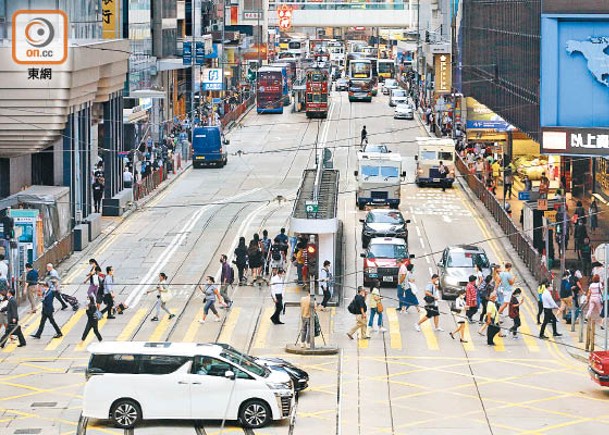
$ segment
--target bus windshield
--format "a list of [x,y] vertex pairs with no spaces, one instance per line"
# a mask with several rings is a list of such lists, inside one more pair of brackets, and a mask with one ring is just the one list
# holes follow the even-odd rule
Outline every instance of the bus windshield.
[[378,69],[379,69],[379,73],[392,73],[394,70],[394,65],[393,63],[385,62],[379,62]]
[[433,161],[437,160],[437,155],[435,151],[421,151],[419,154],[419,160],[424,160]]
[[367,63],[352,61],[351,66],[351,74],[353,78],[357,78],[368,77],[370,76],[371,67],[370,63]]

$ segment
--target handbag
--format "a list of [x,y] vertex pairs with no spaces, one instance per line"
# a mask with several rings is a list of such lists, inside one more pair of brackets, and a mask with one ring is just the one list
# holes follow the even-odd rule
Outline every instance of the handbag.
[[428,304],[433,304],[435,302],[435,298],[433,296],[425,295],[424,297],[424,301]]
[[457,306],[455,301],[452,301],[450,306],[450,310],[455,313],[460,313],[461,311]]
[[320,323],[319,318],[316,312],[314,314],[314,333],[315,337],[317,337],[321,335],[321,327]]
[[377,303],[377,308],[376,308],[378,313],[382,313],[384,311],[384,307],[381,301],[379,300]]
[[167,290],[166,292],[161,292],[160,298],[162,303],[166,303],[170,301],[171,300],[173,296],[171,292],[172,291]]
[[93,315],[94,319],[99,321],[100,320],[102,319],[103,315],[99,309],[97,309],[95,313]]

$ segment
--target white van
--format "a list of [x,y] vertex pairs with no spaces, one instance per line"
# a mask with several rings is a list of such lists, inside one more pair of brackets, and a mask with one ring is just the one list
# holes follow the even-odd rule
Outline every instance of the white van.
[[405,171],[402,171],[402,159],[400,155],[396,153],[382,153],[374,152],[370,153],[358,152],[358,170],[353,172],[358,182],[356,197],[356,204],[359,210],[364,210],[366,205],[370,204],[375,206],[382,205],[387,205],[391,208],[398,209],[400,202],[401,188],[401,184],[406,175]]
[[[417,172],[415,181],[418,186],[433,184],[447,187],[451,187],[455,180],[455,147],[453,139],[447,138],[416,137],[418,152],[414,159],[417,161]],[[448,171],[445,177],[441,177],[438,169],[441,161]]]
[[289,418],[294,407],[294,387],[288,374],[259,365],[252,357],[241,353],[227,345],[209,344],[157,342],[103,342],[91,345],[88,349],[91,355],[86,372],[87,381],[84,389],[83,416],[88,418],[109,419],[118,427],[129,429],[145,419],[237,420],[244,426],[254,428],[263,427],[272,421]]

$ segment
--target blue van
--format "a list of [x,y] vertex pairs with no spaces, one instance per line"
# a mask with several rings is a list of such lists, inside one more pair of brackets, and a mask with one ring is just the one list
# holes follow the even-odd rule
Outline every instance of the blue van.
[[228,154],[224,145],[229,145],[229,141],[225,139],[219,126],[206,126],[204,127],[197,127],[193,129],[192,137],[193,159],[193,167],[196,168],[204,166],[213,165],[222,167],[226,165],[228,158]]

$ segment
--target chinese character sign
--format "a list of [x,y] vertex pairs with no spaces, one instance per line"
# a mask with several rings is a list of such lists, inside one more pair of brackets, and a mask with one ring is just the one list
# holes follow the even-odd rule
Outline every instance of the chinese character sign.
[[278,17],[278,24],[281,31],[285,31],[290,29],[292,25],[292,11],[293,13],[292,7],[284,4],[283,4],[278,7],[277,11]]
[[101,0],[102,7],[102,11],[101,15],[102,21],[102,33],[103,39],[115,39],[119,37],[118,33],[119,27],[119,4],[120,0]]
[[435,83],[435,90],[436,94],[443,94],[451,92],[452,80],[451,62],[451,58],[449,54],[435,54],[434,57]]

